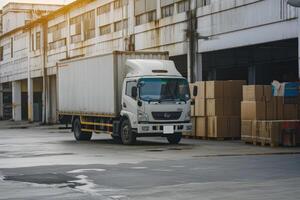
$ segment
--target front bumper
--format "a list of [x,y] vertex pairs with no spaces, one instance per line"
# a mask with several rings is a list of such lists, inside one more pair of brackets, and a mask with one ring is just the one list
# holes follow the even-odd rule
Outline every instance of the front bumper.
[[163,124],[153,124],[149,123],[151,124],[138,124],[137,131],[138,136],[144,136],[142,135],[152,134],[163,135],[164,133],[164,126],[173,126],[174,128],[174,133],[191,132],[192,130],[192,123],[181,123]]

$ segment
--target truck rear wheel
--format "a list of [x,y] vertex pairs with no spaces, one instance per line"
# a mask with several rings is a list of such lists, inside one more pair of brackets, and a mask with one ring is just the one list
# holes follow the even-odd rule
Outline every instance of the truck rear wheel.
[[135,143],[136,141],[136,136],[132,131],[132,130],[129,120],[128,121],[127,119],[123,121],[121,127],[121,139],[123,144],[127,145],[131,145]]
[[81,126],[80,119],[76,118],[78,119],[75,119],[73,126],[74,136],[77,141],[87,141],[91,139],[92,135],[92,133],[86,132],[81,131]]
[[180,133],[176,134],[175,134],[167,136],[167,139],[170,144],[179,144],[180,140],[181,142],[182,134]]

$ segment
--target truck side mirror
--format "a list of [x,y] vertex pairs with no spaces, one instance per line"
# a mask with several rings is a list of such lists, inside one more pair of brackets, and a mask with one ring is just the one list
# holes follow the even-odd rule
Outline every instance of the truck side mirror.
[[193,88],[193,96],[197,96],[198,94],[198,88],[199,87],[195,86]]
[[137,98],[137,87],[133,86],[135,87],[132,87],[131,92],[131,97],[135,99]]

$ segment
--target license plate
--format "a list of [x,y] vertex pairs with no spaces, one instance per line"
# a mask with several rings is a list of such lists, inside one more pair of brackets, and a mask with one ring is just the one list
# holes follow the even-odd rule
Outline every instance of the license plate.
[[166,134],[173,134],[174,132],[174,126],[164,126],[163,129],[163,133]]

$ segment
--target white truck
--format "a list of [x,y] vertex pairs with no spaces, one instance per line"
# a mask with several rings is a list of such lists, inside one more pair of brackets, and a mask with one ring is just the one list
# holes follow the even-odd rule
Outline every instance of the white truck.
[[168,60],[168,52],[126,52],[116,51],[110,54],[66,60],[57,64],[58,109],[58,113],[61,123],[71,123],[76,140],[90,140],[93,133],[110,133],[114,139],[125,144],[134,144],[137,137],[144,137],[159,136],[166,137],[170,143],[175,144],[179,143],[182,136],[182,132],[188,132],[192,130],[192,125],[190,121],[191,103],[188,82],[177,70],[173,61]]

